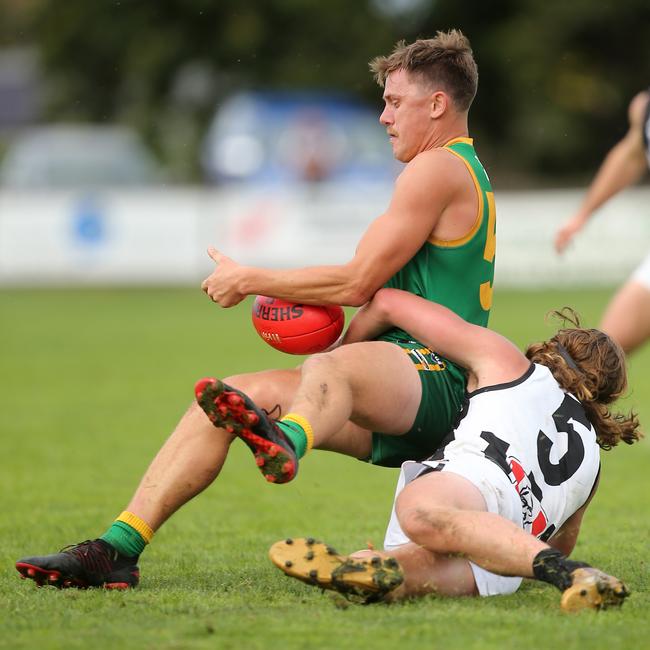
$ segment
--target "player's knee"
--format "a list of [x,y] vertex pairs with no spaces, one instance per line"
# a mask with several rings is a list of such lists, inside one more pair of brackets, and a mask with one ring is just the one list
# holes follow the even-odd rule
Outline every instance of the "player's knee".
[[335,352],[315,354],[307,358],[303,364],[301,371],[303,377],[308,374],[314,375],[314,374],[326,376],[329,378],[337,377],[340,382],[345,379],[344,364],[340,356]]
[[401,528],[411,541],[432,551],[441,552],[448,552],[452,551],[454,533],[452,513],[446,508],[424,506],[416,503],[400,503],[398,498],[396,511]]
[[310,355],[303,363],[301,371],[303,375],[310,372],[313,372],[335,367],[336,366],[336,362],[332,354],[326,353]]
[[272,392],[273,387],[259,377],[257,373],[235,375],[227,377],[223,380],[226,384],[235,388],[243,392],[255,402],[258,403],[265,394]]
[[243,392],[259,407],[270,411],[277,405],[283,406],[292,394],[282,382],[274,381],[272,377],[267,373],[249,373],[227,377],[223,381],[227,384]]

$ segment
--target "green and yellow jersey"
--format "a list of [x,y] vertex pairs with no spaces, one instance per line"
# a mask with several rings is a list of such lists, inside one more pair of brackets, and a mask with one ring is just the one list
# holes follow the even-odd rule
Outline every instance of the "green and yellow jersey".
[[[457,138],[446,144],[445,148],[463,161],[472,177],[478,196],[478,209],[474,224],[465,236],[456,240],[442,241],[430,238],[407,264],[388,281],[385,286],[404,290],[447,307],[469,322],[483,326],[487,325],[492,299],[495,251],[495,202],[488,176],[476,155],[471,138]],[[381,335],[378,339],[396,344],[409,356],[419,373],[422,387],[420,406],[411,429],[403,435],[390,435],[379,432],[372,433],[372,454],[368,460],[375,464],[397,467],[407,459],[422,459],[428,457],[443,443],[460,411],[465,391],[466,382],[464,369],[442,357],[397,327]]]
[[[463,161],[472,177],[478,196],[478,209],[475,221],[470,231],[464,237],[455,240],[441,241],[431,237],[408,263],[390,279],[385,286],[404,290],[447,307],[469,322],[483,326],[487,326],[492,300],[492,287],[494,272],[495,248],[495,227],[496,217],[494,197],[488,176],[477,156],[471,138],[457,138],[446,144],[445,148]],[[399,330],[391,330],[390,335],[400,338],[411,338]]]

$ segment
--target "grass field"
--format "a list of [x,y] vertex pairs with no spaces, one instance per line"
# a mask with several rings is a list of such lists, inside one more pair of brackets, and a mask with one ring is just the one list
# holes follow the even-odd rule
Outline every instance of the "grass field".
[[[223,648],[388,649],[420,647],[452,649],[515,648],[637,649],[650,647],[648,568],[650,521],[650,443],[605,453],[601,488],[585,520],[575,555],[626,579],[633,594],[622,610],[568,616],[558,610],[559,592],[549,586],[526,581],[519,593],[503,598],[446,600],[434,597],[393,606],[343,607],[330,597],[281,575],[265,556],[270,543],[289,535],[314,535],[347,552],[365,546],[370,539],[379,547],[392,500],[396,470],[377,468],[334,454],[316,452],[304,459],[297,482],[282,487],[264,484],[243,444],[237,442],[219,481],[170,520],[141,558],[142,587],[128,593],[37,588],[29,581],[20,581],[12,563],[21,555],[54,552],[64,545],[100,535],[127,501],[145,467],[191,399],[194,380],[206,374],[222,375],[297,362],[260,342],[250,325],[247,305],[224,311],[212,306],[198,290],[7,290],[0,292],[0,490],[0,648],[65,648],[174,649]],[[610,291],[497,292],[491,325],[520,344],[551,335],[552,326],[543,322],[546,310],[569,304],[581,311],[586,325],[596,325]],[[650,420],[650,346],[631,360],[631,395],[626,404],[638,408],[643,422]]]

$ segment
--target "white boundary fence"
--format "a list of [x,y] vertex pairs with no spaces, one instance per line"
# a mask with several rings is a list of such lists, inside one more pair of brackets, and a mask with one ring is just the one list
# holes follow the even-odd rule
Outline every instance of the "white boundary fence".
[[[370,221],[387,207],[391,187],[347,188],[320,186],[290,190],[236,188],[224,190],[185,188],[73,193],[0,193],[0,285],[43,286],[89,284],[191,284],[199,282],[213,268],[205,250],[210,243],[241,263],[277,267],[343,262],[352,256],[356,243]],[[611,285],[621,282],[650,250],[650,187],[630,189],[610,202],[593,220],[566,254],[558,258],[552,247],[555,230],[577,207],[585,190],[497,192],[497,286],[539,287],[565,285]]]

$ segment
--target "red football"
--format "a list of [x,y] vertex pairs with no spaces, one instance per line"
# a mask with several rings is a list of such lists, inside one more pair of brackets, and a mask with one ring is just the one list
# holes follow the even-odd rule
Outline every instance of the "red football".
[[253,324],[259,335],[271,346],[285,353],[301,355],[307,355],[323,351],[336,341],[342,332],[344,324],[344,312],[340,306],[319,306],[300,304],[264,296],[257,296],[253,304],[252,315]]

